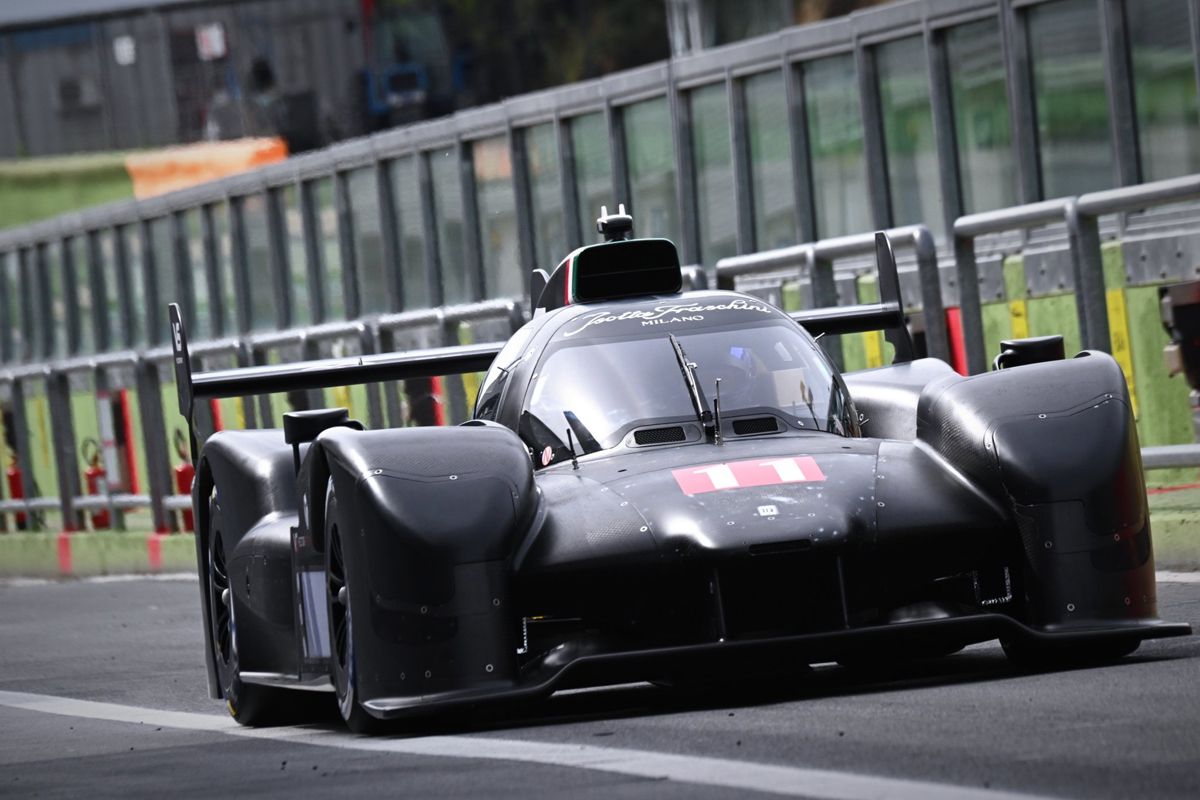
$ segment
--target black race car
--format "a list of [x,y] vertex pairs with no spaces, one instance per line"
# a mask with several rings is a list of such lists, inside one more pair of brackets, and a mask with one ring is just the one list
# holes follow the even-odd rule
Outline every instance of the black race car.
[[[877,236],[882,304],[786,313],[754,297],[727,291],[682,292],[675,246],[662,239],[632,239],[628,215],[600,219],[607,241],[572,252],[551,275],[535,273],[535,316],[507,342],[193,375],[177,307],[171,310],[181,411],[191,421],[195,398],[226,397],[486,370],[472,420],[456,427],[365,430],[342,409],[286,413],[282,430],[219,431],[199,453],[193,494],[210,691],[242,724],[267,724],[286,709],[295,689],[332,691],[350,728],[366,731],[376,720],[548,694],[558,689],[641,680],[674,684],[794,672],[809,664],[938,655],[996,637],[1014,659],[1115,658],[1133,651],[1143,639],[1190,633],[1189,626],[1158,620],[1149,521],[1137,438],[1122,371],[1108,354],[1088,351],[1064,360],[1059,339],[1007,342],[996,372],[963,378],[938,359],[912,360],[890,243]],[[896,347],[896,364],[840,376],[813,336],[881,329]]]

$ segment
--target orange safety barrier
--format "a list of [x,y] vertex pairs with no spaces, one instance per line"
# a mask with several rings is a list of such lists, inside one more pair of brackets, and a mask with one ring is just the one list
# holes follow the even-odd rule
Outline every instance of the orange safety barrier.
[[142,199],[217,179],[287,159],[288,153],[285,141],[278,137],[265,137],[216,142],[205,142],[130,154],[126,158],[126,168],[132,182],[135,197]]

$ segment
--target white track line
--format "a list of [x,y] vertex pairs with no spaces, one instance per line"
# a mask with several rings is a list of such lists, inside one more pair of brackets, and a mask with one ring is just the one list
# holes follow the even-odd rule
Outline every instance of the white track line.
[[[20,577],[0,578],[0,587],[13,588],[73,583],[92,584],[106,584],[144,581],[159,582],[195,582],[198,576],[192,572],[171,572],[173,573],[107,575],[73,578],[24,578]],[[1156,572],[1157,583],[1190,584],[1200,583],[1200,571],[1164,571]]]
[[1160,571],[1156,573],[1157,582],[1162,583],[1180,583],[1189,584],[1200,583],[1200,572]]
[[49,578],[27,578],[23,577],[5,578],[0,578],[0,587],[22,587],[77,583],[82,584],[108,584],[147,581],[154,582],[197,582],[197,574],[193,572],[173,572],[169,573],[135,574],[100,575],[96,576]]
[[946,784],[708,757],[571,744],[468,736],[439,736],[415,738],[366,738],[302,727],[243,729],[227,718],[215,715],[160,710],[18,692],[0,691],[0,705],[23,710],[122,723],[134,723],[271,740],[281,740],[338,749],[432,757],[496,760],[575,768],[681,783],[827,800],[1031,800],[1035,795]]

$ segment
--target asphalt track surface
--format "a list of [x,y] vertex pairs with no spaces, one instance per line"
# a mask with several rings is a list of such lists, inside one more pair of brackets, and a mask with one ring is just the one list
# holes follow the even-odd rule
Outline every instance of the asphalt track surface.
[[[567,693],[505,716],[464,716],[371,739],[344,732],[330,705],[319,705],[301,725],[250,732],[232,725],[219,703],[206,697],[196,582],[135,579],[120,582],[0,583],[0,797],[147,796],[334,796],[643,798],[752,796],[865,797],[1200,797],[1200,636],[1151,642],[1117,665],[1031,674],[1011,668],[996,644],[978,645],[950,658],[864,673],[824,664],[783,685],[684,696],[645,684]],[[1200,627],[1200,581],[1192,573],[1159,584],[1160,614]]]

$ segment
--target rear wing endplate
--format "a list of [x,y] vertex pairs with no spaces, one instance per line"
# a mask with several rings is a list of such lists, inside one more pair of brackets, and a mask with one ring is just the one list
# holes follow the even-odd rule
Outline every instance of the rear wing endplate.
[[915,354],[914,345],[906,323],[895,256],[890,240],[886,233],[880,231],[875,234],[876,259],[878,272],[879,303],[823,308],[793,312],[789,315],[813,335],[837,335],[882,330],[886,339],[895,349],[894,363],[913,361]]

